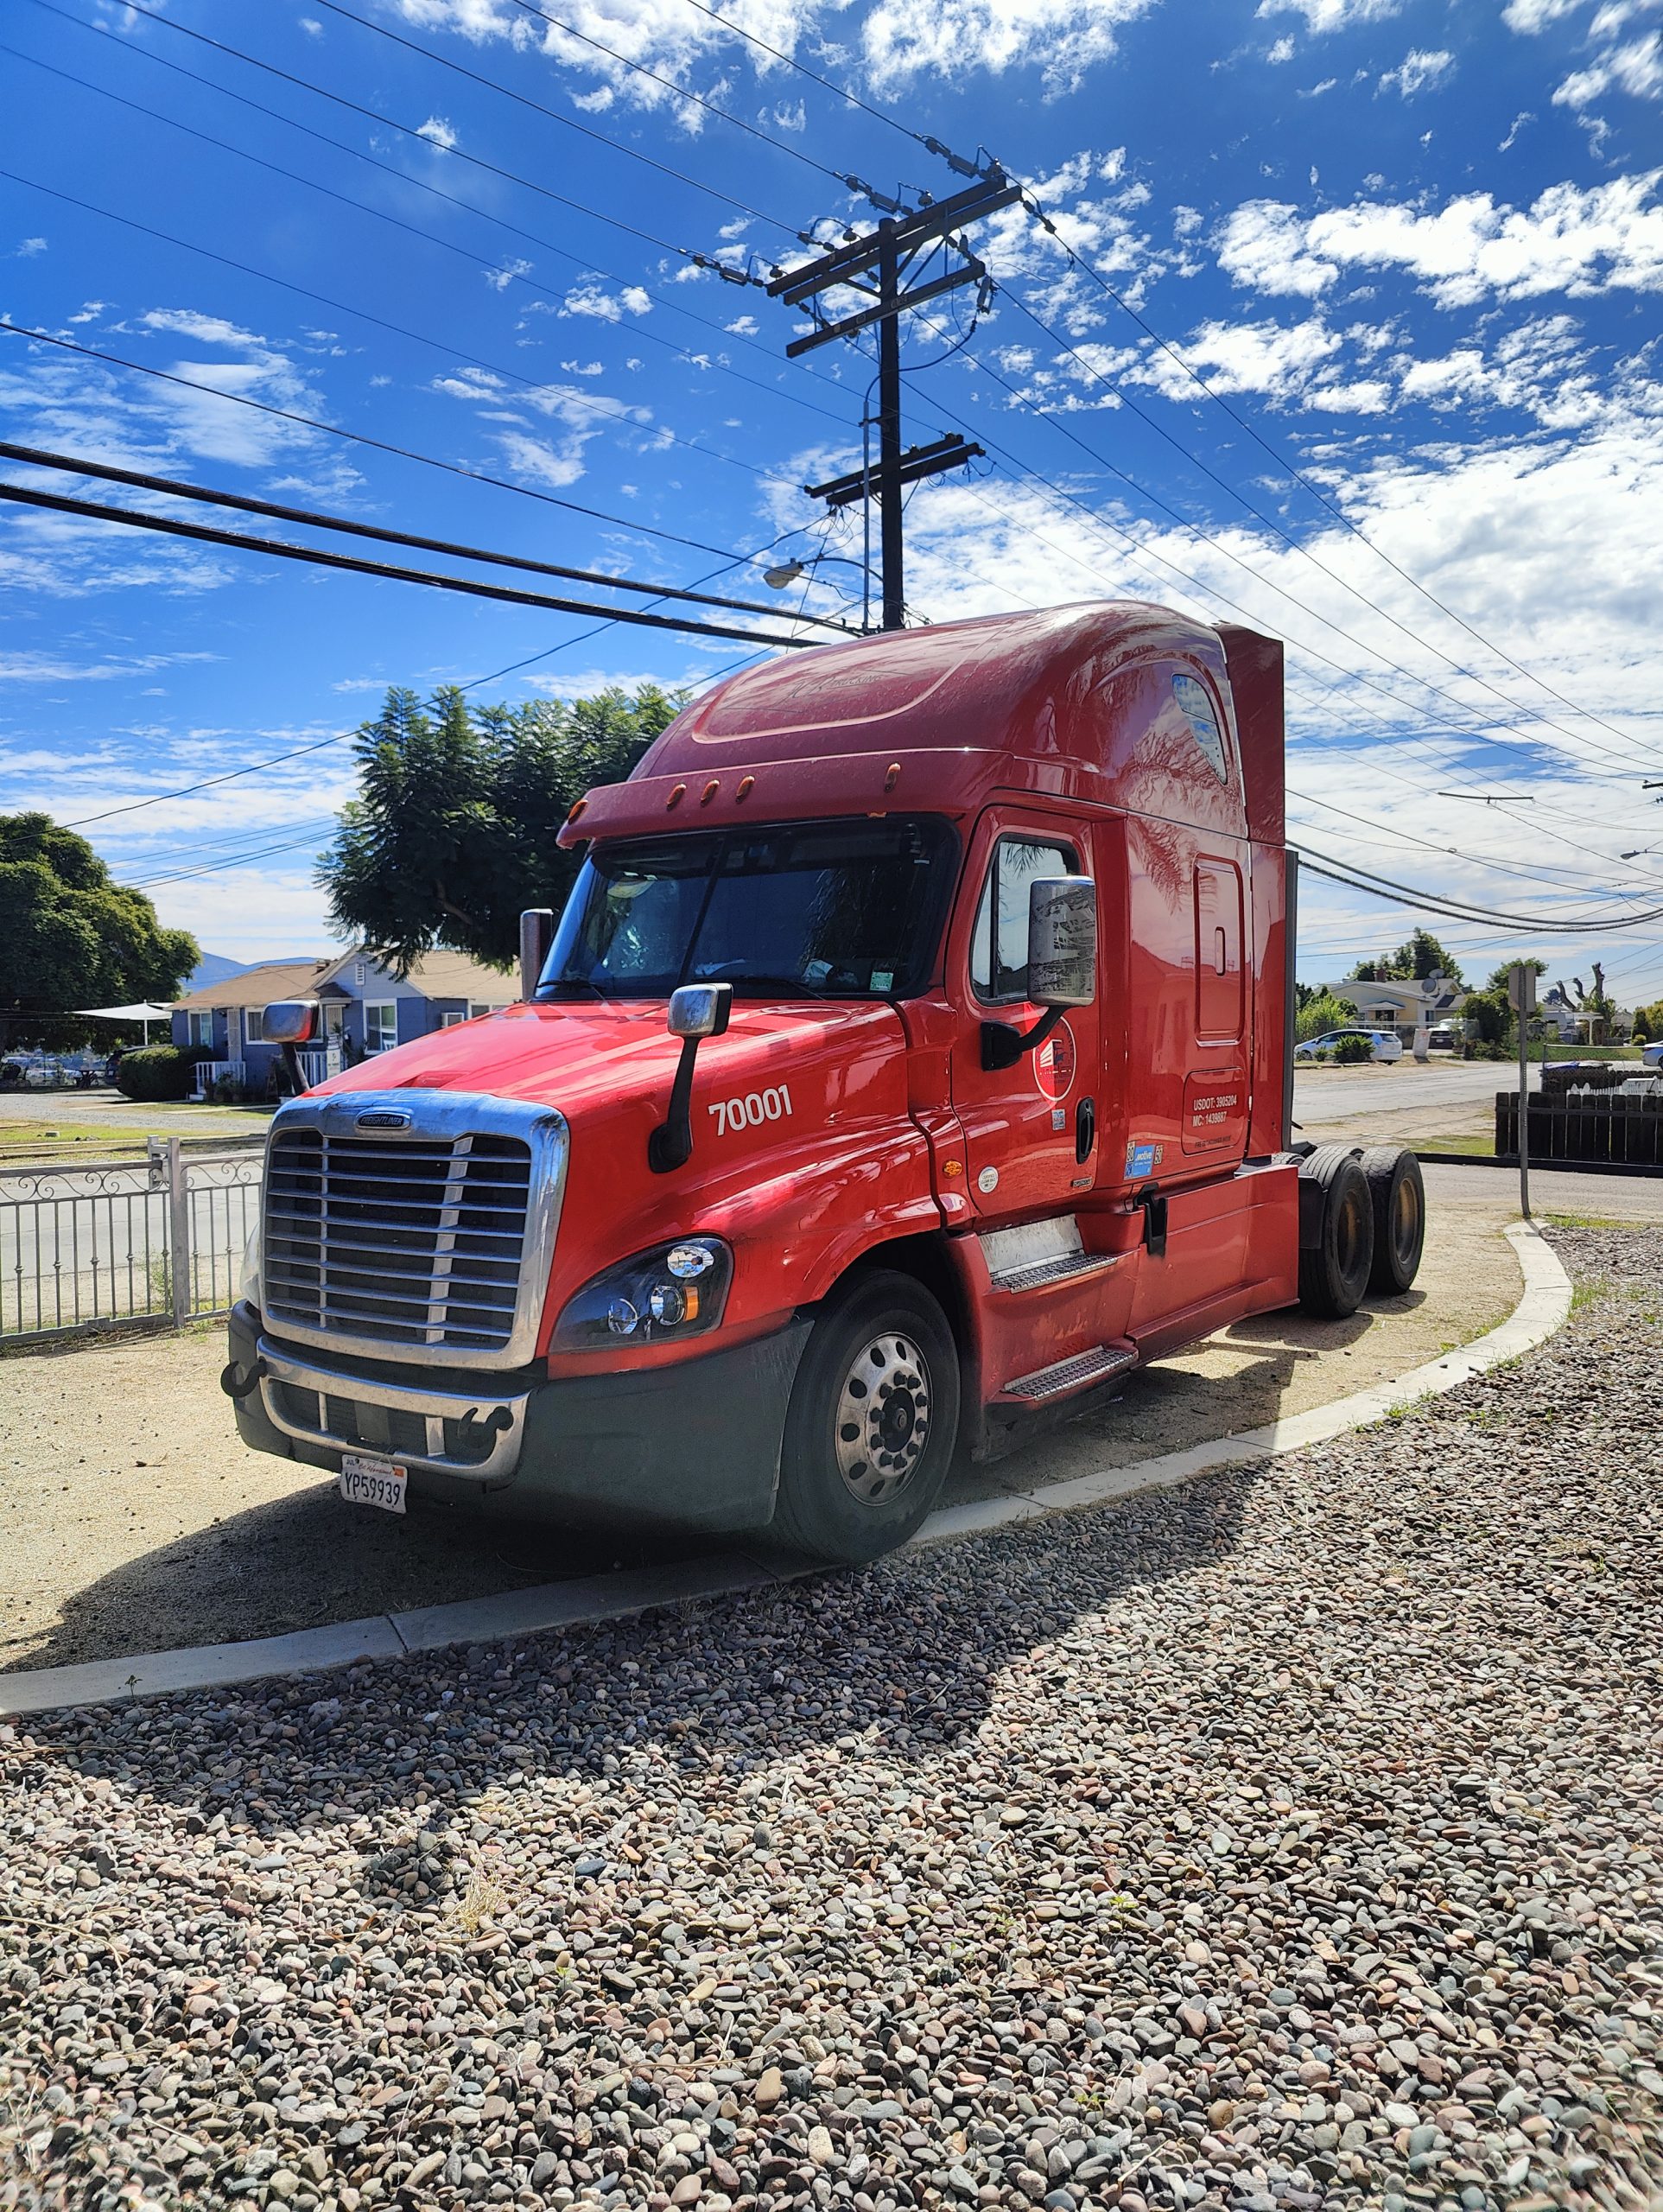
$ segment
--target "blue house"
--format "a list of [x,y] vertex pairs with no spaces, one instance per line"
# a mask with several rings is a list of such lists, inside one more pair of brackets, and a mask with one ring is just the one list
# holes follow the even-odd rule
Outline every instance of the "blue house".
[[346,1065],[514,1001],[518,993],[513,978],[462,955],[440,950],[416,963],[407,977],[398,978],[360,946],[333,958],[263,963],[203,988],[174,1005],[173,1043],[198,1055],[196,1092],[210,1096],[221,1086],[257,1097],[266,1096],[281,1050],[263,1037],[264,1006],[282,1000],[317,1000],[321,1008],[324,1033],[316,1048],[301,1050],[301,1067],[308,1083],[321,1080],[333,1053]]

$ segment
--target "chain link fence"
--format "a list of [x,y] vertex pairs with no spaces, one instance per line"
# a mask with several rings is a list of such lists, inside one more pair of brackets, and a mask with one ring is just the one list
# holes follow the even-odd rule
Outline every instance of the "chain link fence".
[[150,1138],[144,1156],[97,1162],[52,1162],[0,1169],[0,1344],[44,1341],[128,1325],[173,1326],[225,1312],[234,1300],[244,1252],[257,1219],[263,1166],[263,1136],[240,1141]]

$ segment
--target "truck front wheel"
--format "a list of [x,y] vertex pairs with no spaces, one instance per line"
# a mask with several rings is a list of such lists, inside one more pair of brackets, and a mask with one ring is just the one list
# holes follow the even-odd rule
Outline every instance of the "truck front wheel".
[[953,1337],[937,1300],[909,1275],[887,1270],[854,1275],[829,1298],[816,1320],[797,1375],[785,1425],[773,1535],[784,1544],[830,1563],[863,1563],[904,1541],[919,1527],[935,1502],[955,1452],[960,1411],[959,1363]]

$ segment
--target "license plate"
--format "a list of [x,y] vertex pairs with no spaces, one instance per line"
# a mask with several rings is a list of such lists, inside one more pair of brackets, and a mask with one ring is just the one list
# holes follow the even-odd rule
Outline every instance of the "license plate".
[[339,1480],[339,1493],[346,1502],[372,1506],[399,1515],[406,1513],[407,1468],[380,1459],[349,1454],[343,1457]]

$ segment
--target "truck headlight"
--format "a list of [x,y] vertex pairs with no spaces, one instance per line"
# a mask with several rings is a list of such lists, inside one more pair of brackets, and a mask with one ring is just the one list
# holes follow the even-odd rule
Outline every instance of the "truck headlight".
[[733,1255],[727,1243],[714,1236],[695,1236],[657,1246],[602,1272],[581,1289],[562,1310],[550,1348],[571,1351],[601,1350],[621,1340],[632,1343],[676,1341],[711,1331],[720,1325],[733,1274]]
[[242,1262],[238,1289],[238,1300],[259,1308],[261,1304],[262,1227],[258,1214],[247,1243]]

